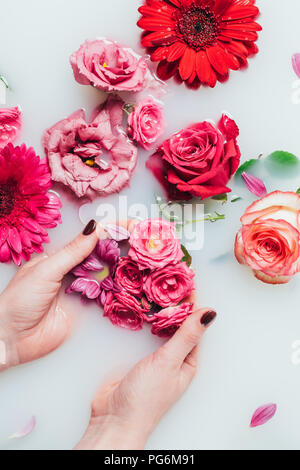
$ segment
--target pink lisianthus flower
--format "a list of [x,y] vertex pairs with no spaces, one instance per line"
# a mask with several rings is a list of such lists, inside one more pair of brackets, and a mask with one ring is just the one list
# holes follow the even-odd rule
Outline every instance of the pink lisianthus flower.
[[76,278],[66,290],[66,294],[77,293],[81,293],[82,296],[90,300],[96,300],[100,306],[104,306],[108,292],[120,292],[121,288],[113,278],[116,266],[120,256],[120,250],[116,241],[107,239],[99,241],[93,253],[82,263],[73,270],[71,272]]
[[5,263],[12,260],[16,265],[20,266],[23,260],[28,261],[33,253],[43,253],[43,243],[49,243],[47,229],[56,227],[61,221],[60,209],[62,205],[58,197],[54,194],[48,192],[52,185],[50,172],[47,163],[39,158],[32,148],[27,148],[24,144],[19,147],[14,147],[10,142],[0,153],[0,262]]
[[22,122],[21,121],[21,113],[20,108],[16,107],[14,108],[4,108],[0,109],[0,149],[2,149],[9,143],[14,143],[18,138],[20,134]]
[[172,337],[184,322],[188,316],[190,316],[193,312],[194,305],[189,303],[185,303],[175,307],[170,307],[160,311],[160,312],[155,315],[153,324],[152,329],[152,334],[156,335],[160,337]]
[[92,41],[87,41],[71,56],[70,61],[73,69],[75,80],[82,85],[91,85],[98,89],[109,92],[118,91],[124,91],[135,92],[140,91],[146,86],[147,80],[148,67],[146,61],[132,50],[122,46],[115,42],[109,41],[105,39],[99,39]]
[[131,138],[145,149],[148,150],[155,144],[164,131],[165,125],[162,106],[150,99],[148,99],[138,104],[133,112],[128,116],[128,127],[129,125],[128,133]]
[[59,122],[45,132],[43,142],[51,171],[53,180],[67,186],[79,197],[88,196],[91,200],[98,196],[104,196],[121,191],[129,182],[137,162],[137,148],[128,138],[125,131],[122,127],[124,102],[116,96],[110,96],[106,102],[101,106],[95,118],[91,123],[87,123],[84,111],[80,110],[74,113],[70,117]]
[[296,273],[300,272],[300,195],[292,192],[287,192],[275,191],[250,206],[241,219],[242,224],[242,228],[237,235],[235,245],[235,252],[238,263],[247,265],[251,268],[258,279],[266,283],[273,284],[281,284],[289,282]]
[[153,270],[163,268],[169,264],[175,264],[183,259],[184,255],[182,251],[180,242],[177,236],[175,224],[166,221],[161,219],[149,219],[136,225],[132,233],[129,241],[130,245],[129,257],[136,262],[141,270],[148,269]]
[[195,275],[193,271],[183,262],[175,265],[168,265],[151,273],[146,277],[144,285],[144,291],[149,301],[154,302],[158,305],[164,308],[177,305],[191,294],[195,287],[193,279]]
[[143,289],[143,272],[139,270],[138,265],[128,257],[124,257],[120,259],[117,267],[115,275],[115,279],[119,285],[129,293],[134,296],[141,296]]
[[143,309],[140,302],[133,296],[123,290],[122,292],[118,293],[108,293],[105,304],[104,309],[104,316],[109,318],[112,324],[119,327],[129,329],[135,331],[141,330],[143,326],[144,316]]

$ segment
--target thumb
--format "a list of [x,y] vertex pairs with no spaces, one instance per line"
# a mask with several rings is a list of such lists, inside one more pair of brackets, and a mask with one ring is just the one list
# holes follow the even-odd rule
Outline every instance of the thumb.
[[94,249],[99,239],[99,236],[97,228],[97,223],[95,220],[91,220],[85,228],[83,233],[78,236],[70,243],[62,249],[47,259],[43,263],[43,268],[47,270],[48,275],[55,278],[55,281],[61,281],[64,276],[89,256]]
[[181,367],[187,357],[199,344],[202,335],[215,319],[217,315],[215,311],[209,308],[198,310],[195,313],[188,317],[176,334],[162,347],[171,359],[179,367]]

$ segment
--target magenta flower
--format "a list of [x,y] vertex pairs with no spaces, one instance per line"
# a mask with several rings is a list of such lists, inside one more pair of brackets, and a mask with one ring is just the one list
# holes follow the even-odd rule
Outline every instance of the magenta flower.
[[113,280],[113,276],[120,257],[120,250],[116,241],[108,239],[99,241],[94,251],[85,261],[75,268],[71,272],[76,278],[70,286],[66,289],[66,293],[70,294],[74,292],[83,294],[81,295],[90,300],[96,300],[100,306],[104,306],[108,292],[117,293],[121,291],[121,289],[117,282]]

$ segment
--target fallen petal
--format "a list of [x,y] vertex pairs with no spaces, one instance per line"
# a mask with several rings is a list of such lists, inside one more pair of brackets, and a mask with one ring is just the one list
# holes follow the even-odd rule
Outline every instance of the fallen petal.
[[300,53],[297,53],[292,56],[292,62],[293,68],[297,76],[300,78]]
[[36,417],[34,416],[32,416],[30,420],[22,429],[11,436],[10,435],[9,439],[18,439],[23,438],[32,433],[36,426]]
[[267,422],[273,418],[277,410],[277,405],[275,404],[267,404],[269,405],[265,405],[258,408],[253,415],[250,426],[252,428],[264,425]]
[[109,224],[105,226],[104,229],[108,234],[110,237],[112,239],[118,242],[125,241],[123,240],[127,240],[130,238],[130,234],[126,229],[121,226],[119,226],[115,225]]
[[267,190],[265,185],[262,180],[246,172],[242,172],[242,177],[249,191],[255,195],[260,198],[265,197],[267,194]]

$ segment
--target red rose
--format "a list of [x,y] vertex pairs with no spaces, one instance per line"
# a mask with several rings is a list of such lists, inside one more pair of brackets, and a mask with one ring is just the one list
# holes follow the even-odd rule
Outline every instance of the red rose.
[[139,270],[138,265],[128,257],[122,257],[119,262],[116,270],[115,279],[119,285],[125,289],[129,293],[134,296],[140,296],[142,292],[143,288],[143,272]]
[[176,265],[169,265],[164,268],[155,271],[146,278],[144,286],[144,291],[149,301],[154,302],[160,306],[165,308],[171,306],[175,306],[190,295],[195,288],[193,280],[195,273],[183,262]]
[[174,135],[162,145],[160,149],[148,159],[147,166],[158,180],[164,187],[167,192],[168,198],[174,200],[188,200],[194,196],[204,199],[232,191],[226,185],[239,167],[241,154],[236,139],[239,134],[238,126],[225,114],[217,127],[208,122],[199,123],[189,127]]
[[186,319],[189,316],[193,313],[194,305],[189,303],[186,303],[176,307],[172,307],[162,310],[157,314],[155,315],[154,322],[152,328],[152,333],[160,337],[169,337],[173,336]]
[[117,326],[135,331],[142,329],[144,316],[143,315],[143,310],[138,300],[134,297],[129,294],[125,291],[120,292],[122,293],[114,293],[116,294],[109,293],[107,296],[104,308],[104,316],[109,318],[111,322],[114,326]]

